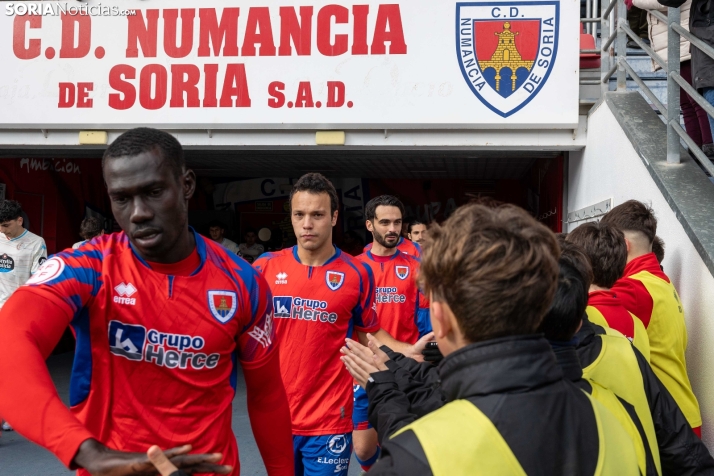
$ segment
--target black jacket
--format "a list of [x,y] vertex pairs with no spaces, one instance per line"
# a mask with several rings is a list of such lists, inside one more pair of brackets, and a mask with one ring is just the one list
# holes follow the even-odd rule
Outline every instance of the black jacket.
[[[438,367],[442,391],[446,401],[466,399],[477,407],[492,421],[528,475],[581,474],[593,474],[597,463],[598,432],[591,403],[585,394],[572,383],[563,378],[563,374],[547,341],[540,336],[524,336],[497,339],[470,345],[446,357]],[[368,474],[383,476],[410,475],[432,475],[431,470],[416,435],[409,430],[391,439],[383,439],[383,456]]]
[[[714,460],[701,440],[692,430],[685,417],[670,394],[655,374],[646,358],[632,345],[643,378],[646,394],[653,420],[659,449],[663,475],[714,475]],[[600,355],[603,341],[596,336],[606,334],[604,329],[584,318],[582,327],[576,335],[578,342],[577,353],[582,368],[588,367]]]

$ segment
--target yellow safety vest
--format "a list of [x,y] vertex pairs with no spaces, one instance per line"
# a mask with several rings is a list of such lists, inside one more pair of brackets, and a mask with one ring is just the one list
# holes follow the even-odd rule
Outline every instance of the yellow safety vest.
[[634,407],[642,425],[655,463],[658,474],[662,474],[659,449],[652,417],[644,386],[644,380],[630,341],[619,332],[608,327],[604,327],[606,334],[597,336],[601,339],[602,345],[600,353],[595,360],[583,369],[583,378],[596,383],[608,389]]
[[[640,319],[628,312],[633,320],[634,326],[634,337],[632,341],[635,346],[641,352],[648,362],[650,361],[650,343],[646,328]],[[586,311],[589,320],[593,323],[602,327],[609,328],[608,323],[601,312],[595,306],[587,306]]]
[[684,313],[677,291],[672,284],[646,271],[642,271],[628,277],[642,283],[652,297],[653,303],[652,313],[647,329],[650,340],[651,357],[650,362],[654,372],[668,390],[693,428],[700,427],[702,423],[699,405],[696,397],[693,392],[687,372],[685,351],[687,346],[687,333]]
[[[526,476],[525,472],[508,445],[492,422],[474,405],[466,400],[456,400],[408,425],[395,434],[392,438],[411,429],[417,437],[424,451],[434,476]],[[639,476],[640,473],[634,448],[629,437],[617,420],[604,406],[584,392],[590,400],[595,414],[599,438],[598,453],[598,461],[594,476]]]

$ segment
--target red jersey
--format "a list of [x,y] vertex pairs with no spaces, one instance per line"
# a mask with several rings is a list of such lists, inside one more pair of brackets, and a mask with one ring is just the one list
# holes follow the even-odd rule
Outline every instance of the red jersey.
[[[401,252],[415,257],[420,259],[421,253],[421,248],[419,244],[403,238],[401,236],[396,248]],[[371,242],[364,247],[363,252],[365,253],[371,250],[373,245]]]
[[586,309],[586,313],[590,321],[598,325],[605,327],[609,327],[618,331],[630,340],[646,358],[649,362],[650,358],[650,350],[649,339],[645,328],[640,320],[625,308],[614,292],[609,291],[598,291],[590,292],[588,298],[588,305]]
[[352,335],[353,331],[376,332],[380,328],[374,309],[374,279],[370,268],[336,248],[336,254],[321,266],[308,266],[301,263],[295,246],[281,251],[262,255],[254,264],[267,280],[273,294],[276,339],[280,350],[281,371],[291,411],[293,434],[307,436],[337,434],[351,432],[353,403],[352,378],[340,360],[340,349],[345,343],[345,338]]
[[411,344],[415,343],[419,338],[432,331],[429,313],[429,302],[419,290],[416,281],[419,269],[419,260],[413,256],[398,252],[393,255],[385,262],[378,262],[369,250],[356,258],[368,265],[374,274],[376,293],[375,301],[377,314],[381,327],[397,340]]
[[[49,259],[19,292],[48,300],[73,317],[71,323],[77,342],[70,384],[70,410],[95,438],[114,449],[145,452],[152,443],[166,449],[190,442],[195,453],[223,453],[222,463],[234,466],[233,476],[240,473],[236,441],[230,426],[238,360],[246,368],[257,366],[275,350],[272,322],[272,302],[267,283],[250,265],[221,246],[194,233],[200,264],[189,276],[173,276],[156,272],[133,251],[124,232],[98,238],[76,250],[67,250]],[[53,448],[60,454],[63,448]],[[90,474],[80,469],[79,474]]]

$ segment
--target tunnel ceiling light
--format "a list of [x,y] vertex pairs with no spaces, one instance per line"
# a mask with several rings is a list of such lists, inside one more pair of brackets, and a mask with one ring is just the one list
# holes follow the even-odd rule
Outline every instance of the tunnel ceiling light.
[[345,131],[317,131],[315,139],[316,145],[339,146],[345,145]]
[[107,131],[79,131],[79,145],[107,145]]

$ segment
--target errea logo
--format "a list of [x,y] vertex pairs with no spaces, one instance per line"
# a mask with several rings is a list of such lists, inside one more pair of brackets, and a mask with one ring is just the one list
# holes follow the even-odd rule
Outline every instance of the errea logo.
[[287,279],[288,275],[286,273],[282,272],[280,272],[280,273],[276,275],[277,280],[276,278],[275,284],[289,284],[287,283]]
[[115,292],[119,295],[114,296],[113,300],[115,303],[127,305],[136,305],[136,298],[132,298],[130,297],[138,291],[131,283],[124,284],[126,283],[122,282],[114,288]]

